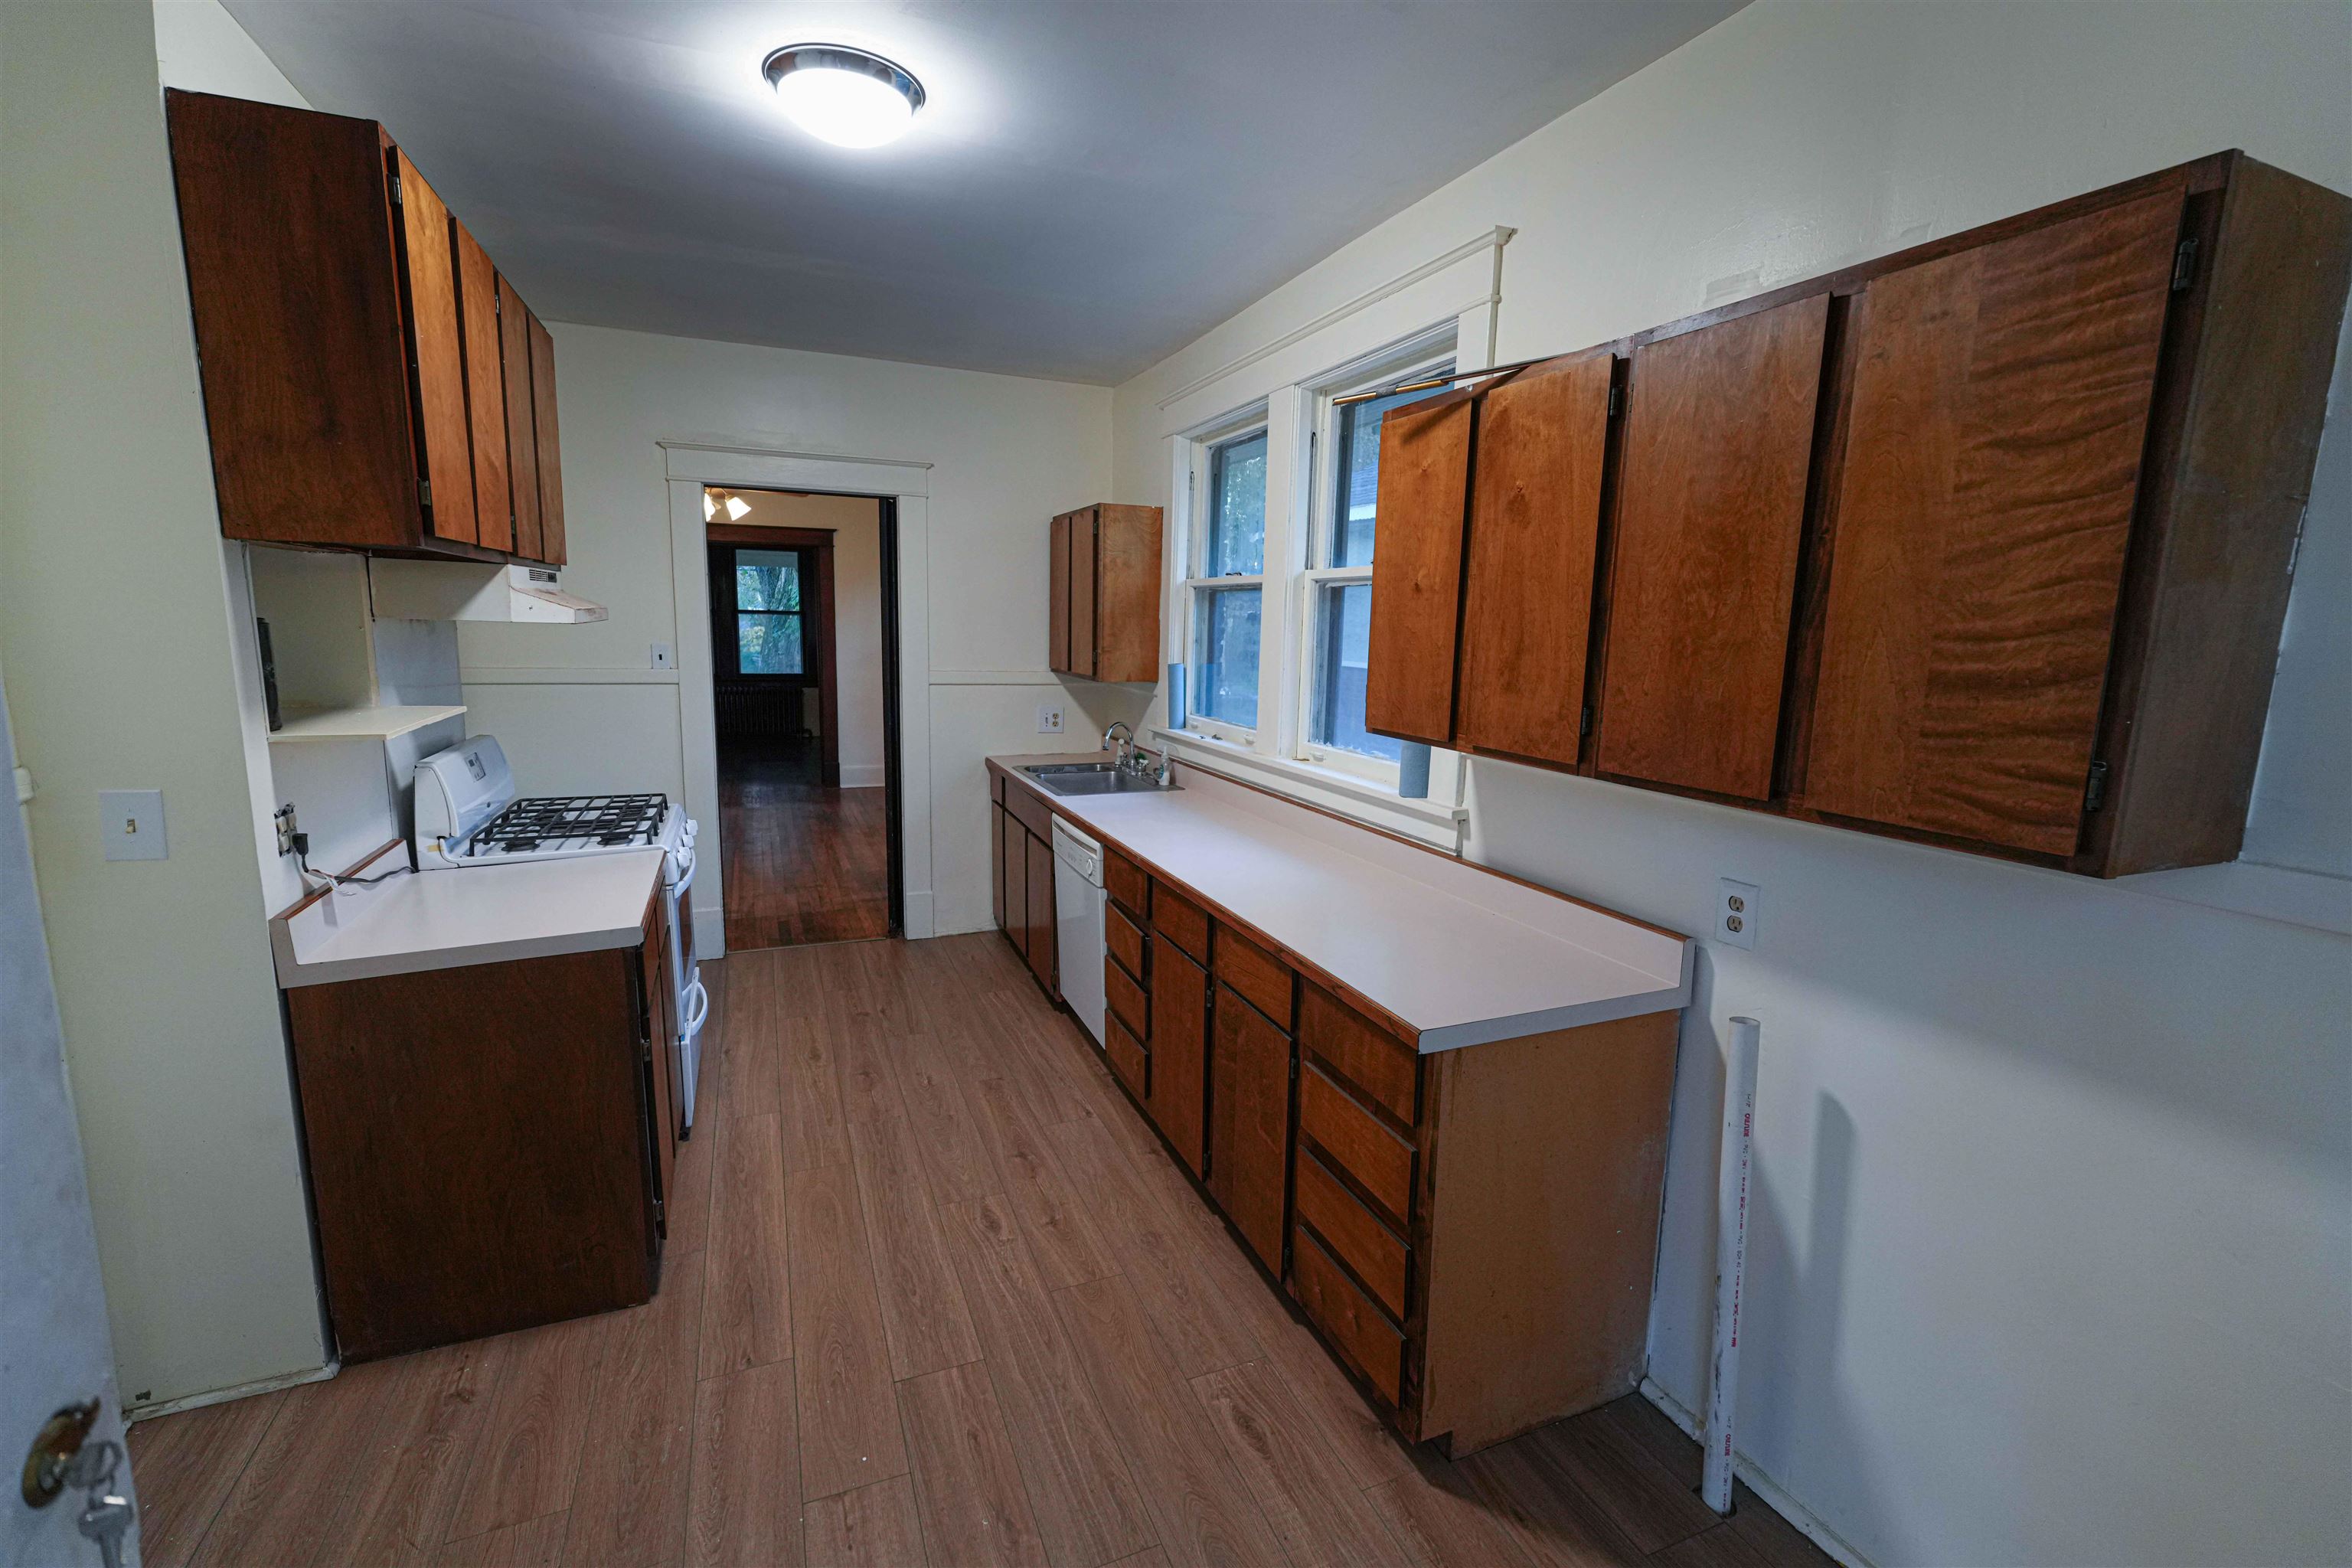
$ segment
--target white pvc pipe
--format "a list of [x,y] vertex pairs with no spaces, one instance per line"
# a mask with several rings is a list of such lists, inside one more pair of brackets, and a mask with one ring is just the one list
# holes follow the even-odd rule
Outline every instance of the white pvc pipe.
[[1702,1486],[1703,1500],[1720,1516],[1731,1513],[1733,1492],[1733,1441],[1749,1173],[1760,1027],[1757,1019],[1734,1016],[1727,1070],[1718,1180],[1718,1224],[1715,1324]]

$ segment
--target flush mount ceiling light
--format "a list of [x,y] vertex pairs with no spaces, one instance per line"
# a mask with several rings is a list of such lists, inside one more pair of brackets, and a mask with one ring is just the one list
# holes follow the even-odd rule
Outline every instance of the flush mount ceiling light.
[[774,50],[764,61],[762,70],[787,115],[804,131],[830,143],[851,148],[883,146],[904,133],[926,100],[925,89],[911,73],[883,57],[845,45],[800,44]]

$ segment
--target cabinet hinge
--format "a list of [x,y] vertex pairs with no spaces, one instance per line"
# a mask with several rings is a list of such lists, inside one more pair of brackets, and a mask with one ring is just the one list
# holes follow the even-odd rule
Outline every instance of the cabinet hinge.
[[395,174],[391,178],[391,198],[394,205],[404,205],[402,182],[399,174]]
[[2084,805],[2084,815],[2095,813],[2101,809],[2106,791],[2109,764],[2104,761],[2095,761],[2090,764]]
[[1612,384],[1610,389],[1606,411],[1609,416],[1613,416],[1621,413],[1623,405],[1623,391],[1622,386]]
[[2180,241],[2177,247],[2170,284],[2171,292],[2178,293],[2188,290],[2194,281],[2199,244],[2197,237],[2191,237]]
[[1580,722],[1580,736],[1585,736],[1591,732],[1593,717],[1591,706],[1587,703],[1581,710]]
[[420,504],[429,509],[433,503],[429,479],[420,478],[419,484]]

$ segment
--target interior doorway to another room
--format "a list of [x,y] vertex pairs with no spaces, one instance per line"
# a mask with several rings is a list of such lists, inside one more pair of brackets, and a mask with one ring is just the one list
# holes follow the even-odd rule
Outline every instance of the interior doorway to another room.
[[704,489],[726,944],[732,951],[885,937],[900,927],[892,617],[896,598],[894,521],[887,499],[744,489]]

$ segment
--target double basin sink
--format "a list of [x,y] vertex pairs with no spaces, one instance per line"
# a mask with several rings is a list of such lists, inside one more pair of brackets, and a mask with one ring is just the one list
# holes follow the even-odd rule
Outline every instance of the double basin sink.
[[1093,795],[1129,793],[1163,793],[1182,788],[1175,783],[1161,784],[1155,779],[1126,771],[1109,762],[1028,765],[1021,770],[1052,793],[1066,795]]

